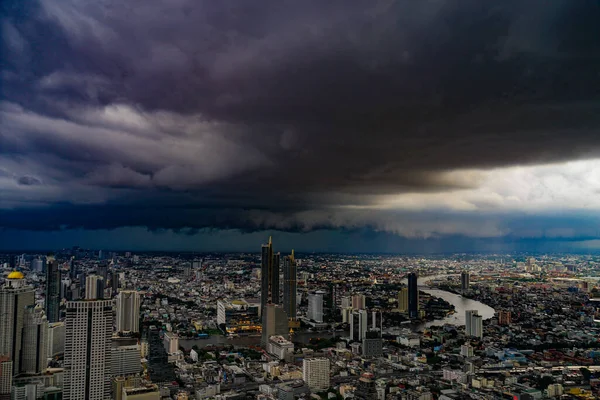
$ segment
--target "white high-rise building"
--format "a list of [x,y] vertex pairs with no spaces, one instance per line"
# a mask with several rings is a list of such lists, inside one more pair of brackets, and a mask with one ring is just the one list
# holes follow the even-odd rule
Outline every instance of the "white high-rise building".
[[483,337],[483,331],[482,316],[478,315],[478,310],[466,310],[465,315],[465,332],[466,336],[469,336],[481,338]]
[[328,389],[330,386],[330,361],[325,358],[307,358],[303,360],[303,379],[307,384],[311,390],[315,391]]
[[65,343],[65,326],[64,322],[57,322],[55,323],[50,323],[48,328],[47,341],[47,358],[51,358],[56,355],[64,353]]
[[318,293],[309,294],[308,299],[308,318],[315,321],[320,323],[323,322],[323,294],[320,292],[316,292]]
[[25,314],[22,336],[21,365],[21,373],[34,374],[38,374],[46,370],[47,364],[47,344],[48,322],[43,308],[39,306],[27,306]]
[[169,354],[173,354],[179,351],[179,337],[177,333],[171,332],[167,332],[164,334],[163,341],[163,345],[165,349],[165,351]]
[[103,277],[99,275],[90,275],[86,277],[85,290],[85,299],[90,300],[94,300],[103,299],[104,297],[105,282]]
[[113,323],[112,307],[113,303],[111,300],[92,300],[67,302],[64,364],[65,372],[63,399],[68,400],[82,399],[95,400],[104,400],[110,397],[111,340]]
[[117,346],[113,346],[111,353],[111,372],[112,376],[126,376],[139,374],[141,370],[141,361],[140,346],[136,344],[137,345]]
[[465,345],[461,345],[460,352],[461,355],[465,357],[473,357],[474,355],[474,347],[469,344],[463,344]]
[[118,332],[139,332],[140,306],[140,296],[137,291],[123,290],[118,293],[116,300],[116,327]]
[[15,271],[8,275],[4,286],[0,288],[0,355],[7,355],[12,361],[12,370],[16,374],[20,372],[20,358],[22,347],[22,333],[26,307],[34,305],[35,301],[34,292],[34,288],[26,284],[24,276],[21,272]]
[[0,355],[0,398],[5,399],[3,398],[10,399],[11,397],[11,393],[13,373],[13,363],[11,359],[6,355]]

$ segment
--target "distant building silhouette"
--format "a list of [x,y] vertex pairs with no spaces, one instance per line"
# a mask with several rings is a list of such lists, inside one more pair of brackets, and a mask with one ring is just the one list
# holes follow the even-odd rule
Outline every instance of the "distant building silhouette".
[[419,314],[419,299],[418,278],[417,273],[411,272],[408,276],[408,306],[409,316],[411,319],[418,318]]

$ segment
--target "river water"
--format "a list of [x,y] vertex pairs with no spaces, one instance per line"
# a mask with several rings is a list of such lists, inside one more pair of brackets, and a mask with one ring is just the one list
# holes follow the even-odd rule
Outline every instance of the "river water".
[[[455,307],[455,313],[443,319],[432,321],[422,324],[413,324],[405,326],[417,331],[422,330],[423,328],[431,326],[440,326],[445,324],[456,325],[456,326],[465,325],[465,312],[468,310],[477,310],[484,320],[492,318],[495,312],[493,308],[475,300],[468,299],[453,293],[437,289],[427,289],[421,288],[420,290],[433,296],[444,299]],[[211,335],[209,338],[196,340],[180,340],[180,345],[186,349],[190,349],[194,344],[201,348],[210,345],[230,345],[242,347],[247,346],[255,346],[260,344],[260,335],[256,336],[242,336],[230,339],[219,335]],[[315,337],[326,338],[330,338],[332,335],[331,331],[323,331],[319,332],[297,332],[292,340],[303,343],[308,343],[311,338]],[[421,285],[427,285],[429,281],[445,278],[452,275],[436,275],[422,278],[419,283]],[[345,337],[349,336],[349,332],[335,332],[336,336],[341,336]],[[406,284],[406,280],[402,281]]]

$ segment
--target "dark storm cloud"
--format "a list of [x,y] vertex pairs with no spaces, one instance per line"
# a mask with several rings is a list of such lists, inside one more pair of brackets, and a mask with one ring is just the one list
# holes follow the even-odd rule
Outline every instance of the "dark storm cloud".
[[[597,156],[599,147],[600,5],[591,1],[482,2],[473,0],[451,1],[179,1],[95,2],[41,0],[37,2],[11,2],[2,6],[2,86],[0,169],[17,176],[39,177],[26,193],[6,180],[0,204],[5,209],[1,225],[51,228],[63,225],[96,228],[141,225],[153,228],[212,227],[252,229],[275,227],[288,230],[369,226],[409,236],[420,231],[415,224],[403,230],[385,225],[386,213],[330,210],[334,206],[371,204],[373,196],[406,192],[438,192],[475,187],[480,182],[472,176],[446,175],[445,170],[537,163]],[[55,214],[73,221],[62,223],[45,207],[33,212],[32,206],[63,203],[91,204],[90,209]],[[446,233],[478,234],[454,221]],[[445,233],[424,218],[422,234]],[[16,216],[23,207],[38,216],[26,222]],[[489,228],[484,235],[498,236],[507,232],[502,228]]]

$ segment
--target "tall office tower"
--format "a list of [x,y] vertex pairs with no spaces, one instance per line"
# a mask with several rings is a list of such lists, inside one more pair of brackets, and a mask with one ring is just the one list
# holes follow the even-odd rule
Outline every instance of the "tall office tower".
[[470,336],[481,338],[483,337],[483,331],[482,316],[478,315],[478,310],[466,310],[465,315],[465,335]]
[[19,373],[34,374],[38,374],[44,371],[47,366],[47,344],[48,322],[44,310],[38,306],[31,305],[26,308],[23,326],[22,337],[21,363]]
[[296,320],[297,314],[297,269],[294,254],[294,249],[289,256],[284,257],[283,264],[284,285],[283,292],[283,303],[284,309],[289,319]]
[[117,295],[119,291],[120,285],[120,273],[118,269],[113,268],[111,272],[111,284],[110,282],[111,292],[113,297]]
[[135,333],[139,332],[140,306],[140,297],[138,291],[123,290],[116,296],[116,326],[118,332],[130,332]]
[[470,284],[470,273],[467,271],[462,271],[461,274],[461,290],[463,294],[467,292],[468,292]]
[[330,361],[326,358],[305,358],[303,361],[303,379],[312,391],[327,390],[330,386]]
[[49,322],[58,322],[60,319],[60,306],[61,272],[58,263],[53,256],[48,256],[47,258],[45,302],[45,306],[46,316]]
[[407,287],[404,287],[399,291],[398,296],[398,309],[401,313],[405,313],[408,312],[409,306],[409,291]]
[[9,274],[4,285],[0,290],[0,355],[7,355],[12,361],[12,369],[16,374],[20,369],[20,358],[22,347],[22,333],[25,316],[26,307],[34,305],[35,301],[34,292],[34,288],[26,284],[24,276],[21,272],[14,271]]
[[317,322],[323,322],[323,292],[318,292],[309,294],[308,299],[308,318]]
[[69,277],[72,279],[70,280],[75,280],[77,277],[77,266],[75,261],[75,257],[71,257],[71,259],[69,265]]
[[466,310],[465,313],[465,334],[468,336],[472,336],[472,316],[478,314],[478,310]]
[[97,275],[90,275],[86,277],[85,300],[96,300],[104,298],[104,292],[105,286],[104,284],[105,280],[101,276]]
[[82,399],[97,400],[103,400],[110,397],[111,340],[113,321],[111,300],[92,300],[67,302],[67,310],[65,322],[66,331],[65,336],[65,353],[64,360],[65,374],[63,399],[68,400]]
[[354,310],[350,315],[350,337],[351,341],[361,341],[365,336],[368,329],[368,314],[366,310]]
[[0,400],[10,400],[11,398],[12,381],[13,375],[13,363],[10,357],[6,355],[0,355]]
[[480,315],[474,315],[472,318],[472,322],[473,336],[478,338],[481,339],[483,338],[483,317]]
[[288,333],[288,322],[287,315],[282,306],[271,304],[267,304],[264,308],[262,318],[262,331],[261,344],[265,349],[269,342],[269,337],[277,335],[286,336]]
[[366,300],[365,296],[361,294],[357,294],[357,295],[352,296],[352,308],[356,310],[361,310],[366,308]]
[[418,282],[417,284],[418,278],[417,273],[411,272],[408,276],[408,304],[409,318],[413,319],[418,318],[419,314],[419,295]]
[[273,252],[272,241],[270,237],[268,244],[262,245],[261,262],[261,312],[268,303],[279,304],[279,281],[280,277],[279,275],[280,267],[279,263],[280,257],[279,253],[274,254]]

